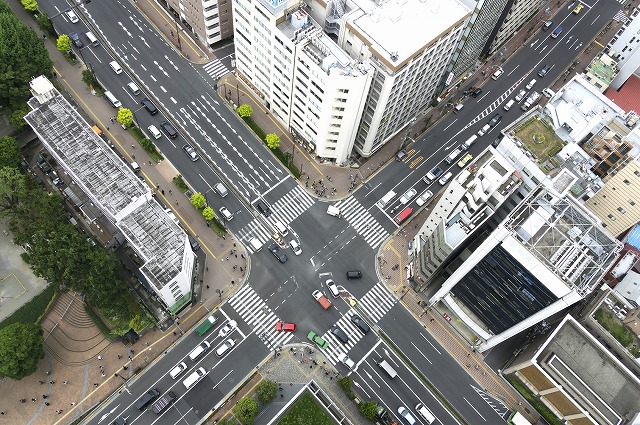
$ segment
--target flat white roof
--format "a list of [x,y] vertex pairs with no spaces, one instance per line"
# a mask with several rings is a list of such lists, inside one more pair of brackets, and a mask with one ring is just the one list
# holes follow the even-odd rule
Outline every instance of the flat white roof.
[[[435,39],[437,39],[458,21],[465,18],[472,11],[458,0],[389,0],[378,7],[377,2],[369,0],[354,0],[354,4],[361,9],[360,13],[356,13],[349,20],[355,29],[371,42],[371,48],[392,63],[400,63],[426,47]],[[399,56],[395,61],[391,61],[391,55],[395,52]]]

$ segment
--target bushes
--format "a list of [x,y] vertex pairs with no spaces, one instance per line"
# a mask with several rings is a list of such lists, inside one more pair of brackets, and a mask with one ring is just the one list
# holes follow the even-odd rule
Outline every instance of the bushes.
[[560,425],[564,424],[555,416],[551,410],[533,395],[522,383],[518,378],[512,375],[507,375],[506,378],[511,384],[546,420],[549,424],[554,425]]
[[49,285],[43,292],[37,295],[31,300],[21,307],[0,323],[0,329],[14,323],[21,323],[26,324],[39,322],[40,318],[45,314],[56,295],[56,289],[54,285]]
[[342,389],[345,393],[349,399],[354,400],[356,397],[352,387],[353,382],[351,376],[347,376],[338,380],[338,384]]
[[275,382],[270,380],[263,380],[256,388],[256,394],[261,404],[267,404],[271,402],[276,398],[277,394],[277,386]]

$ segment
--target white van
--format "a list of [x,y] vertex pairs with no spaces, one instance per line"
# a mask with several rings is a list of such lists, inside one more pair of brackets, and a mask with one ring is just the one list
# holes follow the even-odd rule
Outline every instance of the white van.
[[206,370],[202,367],[200,367],[183,381],[183,384],[188,391],[191,388],[198,382],[207,374]]
[[340,209],[334,206],[330,205],[329,205],[327,210],[327,214],[331,215],[335,217],[339,218],[341,217],[341,213]]
[[380,359],[377,363],[377,364],[389,377],[393,379],[397,376],[397,373],[393,367],[385,360],[384,359]]
[[459,157],[462,152],[462,151],[459,147],[453,150],[445,159],[445,161],[447,164],[451,164],[452,163]]
[[250,244],[254,252],[259,252],[262,248],[262,243],[256,238],[254,238],[250,240]]
[[504,70],[500,67],[493,73],[492,78],[494,80],[496,80],[503,74]]
[[436,419],[434,415],[431,412],[424,404],[420,403],[420,404],[416,405],[415,409],[418,414],[425,420],[427,424],[432,424]]
[[221,183],[219,183],[214,186],[215,191],[223,198],[226,197],[228,195],[228,191],[226,187]]
[[274,224],[275,227],[282,237],[286,237],[289,233],[286,226],[281,222],[280,221],[276,221]]
[[206,341],[204,341],[199,345],[189,354],[189,358],[194,362],[210,348],[210,343]]
[[119,64],[115,61],[111,61],[109,64],[109,65],[113,70],[116,74],[121,74],[123,71]]
[[396,193],[392,190],[391,190],[381,198],[378,202],[378,206],[381,208],[385,208],[391,201],[396,195]]
[[478,136],[477,135],[473,135],[462,144],[461,147],[466,150],[468,150],[471,146],[478,138]]
[[85,35],[89,41],[91,45],[96,46],[97,46],[100,44],[98,39],[94,36],[92,32],[86,32]]
[[114,108],[120,108],[122,105],[120,101],[109,91],[105,91],[104,93],[104,97],[109,101]]
[[535,79],[533,79],[525,86],[527,90],[531,90],[534,85],[535,85],[537,80]]
[[503,109],[506,111],[510,110],[513,105],[514,105],[515,101],[514,99],[510,99],[504,106]]
[[454,107],[454,113],[458,113],[463,109],[464,105],[460,103],[458,104]]
[[171,379],[175,379],[184,372],[187,368],[186,362],[182,362],[175,366],[170,372]]
[[127,84],[127,86],[131,93],[135,96],[139,95],[141,92],[139,88],[135,83],[131,82]]
[[159,139],[162,135],[155,125],[150,125],[148,128],[149,133],[151,134],[154,139]]

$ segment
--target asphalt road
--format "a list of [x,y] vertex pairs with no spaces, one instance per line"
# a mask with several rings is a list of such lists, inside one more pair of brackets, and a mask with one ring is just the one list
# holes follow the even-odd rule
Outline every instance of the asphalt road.
[[[287,250],[288,261],[281,265],[266,248],[252,254],[251,279],[218,312],[221,327],[227,319],[237,320],[239,327],[232,336],[237,342],[232,354],[218,360],[213,351],[222,342],[215,329],[205,338],[213,344],[212,350],[195,364],[188,359],[189,372],[201,365],[210,373],[190,391],[166,374],[202,340],[190,333],[128,386],[130,393],[115,395],[99,414],[110,420],[120,414],[144,423],[166,422],[148,412],[140,414],[130,404],[150,387],[176,391],[180,399],[166,414],[166,421],[194,423],[218,404],[272,349],[294,341],[305,341],[308,330],[315,330],[328,341],[327,358],[336,365],[340,353],[348,353],[359,365],[354,378],[363,394],[381,401],[393,412],[402,404],[412,410],[418,402],[426,403],[442,423],[457,423],[413,374],[371,331],[365,336],[349,321],[355,312],[343,299],[332,299],[333,307],[325,312],[310,295],[315,288],[327,292],[324,283],[329,277],[355,298],[370,324],[376,323],[469,423],[497,423],[502,411],[492,409],[461,366],[446,353],[400,305],[375,274],[374,256],[384,240],[398,227],[392,220],[406,205],[415,208],[415,199],[401,205],[398,198],[411,187],[420,194],[428,187],[421,177],[497,113],[503,116],[501,123],[473,144],[469,152],[476,155],[494,140],[502,128],[523,113],[517,106],[505,113],[501,106],[532,78],[539,80],[533,88],[539,91],[556,78],[619,8],[615,0],[601,0],[574,16],[568,8],[552,18],[565,29],[558,39],[549,39],[550,32],[540,32],[502,67],[505,72],[496,82],[488,78],[479,97],[466,99],[461,113],[448,115],[410,148],[406,160],[390,164],[352,196],[335,204],[343,211],[343,219],[326,215],[327,204],[313,200],[255,140],[253,135],[220,100],[213,90],[212,66],[194,66],[182,60],[129,3],[90,2],[81,14],[103,43],[98,47],[84,46],[81,54],[105,86],[127,107],[134,111],[142,129],[169,120],[179,128],[180,135],[175,140],[164,136],[155,143],[195,188],[205,194],[216,210],[223,205],[236,214],[228,225],[244,244],[256,237],[265,245],[271,238],[274,220],[280,220],[291,229],[286,241],[296,238],[304,249],[300,257]],[[383,356],[397,365],[399,377],[393,380],[382,377],[373,360]],[[62,15],[52,19],[59,32],[87,32],[84,22],[72,24]],[[181,150],[186,138],[192,139],[203,159],[193,164]],[[299,328],[295,334],[275,333],[274,325],[277,320],[295,321]],[[45,0],[39,4],[52,16],[69,7],[59,0]],[[258,214],[249,204],[263,198],[274,212],[268,219]],[[162,111],[151,117],[138,103],[147,95]],[[335,323],[350,336],[347,344],[343,344],[326,331]],[[399,196],[381,210],[375,203],[392,188]],[[234,190],[223,199],[211,189],[220,180]],[[344,272],[355,269],[363,270],[363,280],[347,282]],[[146,93],[134,97],[125,87],[133,79]],[[114,55],[126,71],[116,75],[108,66]],[[548,63],[553,68],[543,79],[536,76],[537,70]],[[222,58],[231,66],[232,54],[228,51]],[[455,163],[444,168],[457,172],[459,168]],[[439,189],[438,182],[430,185],[434,193]]]

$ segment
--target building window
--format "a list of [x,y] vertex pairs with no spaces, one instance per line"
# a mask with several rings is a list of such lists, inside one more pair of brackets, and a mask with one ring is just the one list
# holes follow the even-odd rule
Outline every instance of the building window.
[[632,200],[628,200],[628,203],[632,206],[636,205],[634,204],[636,203]]
[[618,207],[617,209],[620,213],[625,214],[626,212],[622,207]]
[[629,185],[632,183],[627,179],[625,179],[623,180],[625,184]]
[[611,221],[615,221],[616,219],[612,214],[608,214],[608,216],[607,216]]

